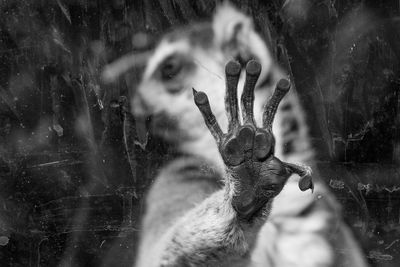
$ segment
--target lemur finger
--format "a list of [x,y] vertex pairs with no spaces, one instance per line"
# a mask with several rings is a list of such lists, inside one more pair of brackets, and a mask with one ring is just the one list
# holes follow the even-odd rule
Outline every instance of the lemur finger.
[[241,98],[241,103],[242,111],[243,123],[250,123],[254,125],[253,107],[254,105],[254,89],[261,72],[261,64],[254,60],[250,60],[246,66],[246,78],[244,87],[243,92]]
[[225,106],[229,123],[228,127],[228,131],[231,131],[239,125],[238,112],[237,89],[238,82],[240,77],[241,67],[240,63],[233,61],[229,61],[225,68],[226,80]]
[[269,130],[273,129],[272,128],[272,123],[279,104],[282,99],[290,89],[290,84],[289,80],[285,79],[281,79],[277,84],[274,93],[265,106],[263,116],[263,127],[268,129]]
[[194,98],[195,103],[201,112],[207,126],[211,133],[214,137],[218,144],[221,140],[223,136],[223,133],[216,119],[214,114],[212,113],[207,95],[203,92],[198,92],[193,88],[192,87]]
[[284,163],[284,164],[287,169],[293,173],[299,174],[300,178],[299,183],[299,187],[301,191],[305,191],[309,189],[313,191],[314,187],[311,174],[312,174],[312,169],[308,166],[290,163]]

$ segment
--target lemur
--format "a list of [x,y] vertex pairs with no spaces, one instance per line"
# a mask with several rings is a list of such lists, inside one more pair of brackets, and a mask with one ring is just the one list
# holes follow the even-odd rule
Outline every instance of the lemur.
[[310,181],[310,169],[303,164],[313,164],[313,151],[308,140],[305,117],[295,91],[289,90],[291,82],[285,79],[287,75],[275,62],[263,39],[255,31],[251,19],[230,5],[224,4],[218,8],[211,23],[200,23],[166,34],[155,49],[148,61],[140,84],[131,102],[132,111],[135,116],[150,116],[154,118],[153,132],[180,151],[180,156],[159,170],[158,175],[147,196],[145,213],[141,226],[141,237],[135,267],[170,266],[348,266],[359,267],[367,265],[360,249],[351,232],[341,218],[339,205],[315,173]]

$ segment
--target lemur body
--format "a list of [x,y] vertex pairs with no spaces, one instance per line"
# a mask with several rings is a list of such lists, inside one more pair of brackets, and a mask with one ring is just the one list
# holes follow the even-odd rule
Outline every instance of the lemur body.
[[[227,199],[223,179],[226,175],[224,163],[217,146],[193,100],[192,88],[203,91],[208,95],[212,110],[224,133],[229,128],[224,106],[225,88],[225,64],[231,59],[246,62],[253,57],[261,63],[262,69],[255,90],[254,114],[256,122],[261,126],[263,106],[272,93],[275,85],[285,75],[273,61],[265,43],[255,32],[250,19],[230,6],[219,7],[212,24],[200,24],[181,32],[174,32],[164,37],[149,60],[140,85],[132,102],[133,113],[138,116],[152,115],[155,119],[154,132],[176,147],[182,155],[161,169],[146,198],[146,213],[142,222],[142,232],[136,267],[165,266],[344,266],[366,266],[361,253],[349,230],[340,217],[340,209],[333,197],[318,179],[318,175],[313,175],[315,187],[314,193],[300,191],[298,187],[299,175],[292,175],[280,193],[265,205],[262,215],[250,223],[242,223]],[[312,164],[313,152],[309,144],[304,117],[295,92],[290,92],[282,101],[277,112],[272,129],[276,139],[275,156],[284,161],[297,163]],[[238,96],[242,95],[244,79],[240,78]]]

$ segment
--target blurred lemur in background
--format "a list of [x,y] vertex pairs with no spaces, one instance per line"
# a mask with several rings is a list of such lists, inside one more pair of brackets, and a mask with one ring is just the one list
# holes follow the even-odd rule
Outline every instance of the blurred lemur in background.
[[132,110],[135,116],[150,116],[154,118],[153,132],[175,147],[181,155],[158,171],[158,175],[147,196],[145,216],[142,221],[141,236],[136,267],[166,266],[366,266],[365,260],[351,232],[341,218],[340,206],[315,173],[310,181],[310,169],[301,164],[313,165],[313,150],[309,143],[304,115],[295,91],[291,90],[285,95],[290,85],[284,70],[277,66],[263,39],[255,32],[251,19],[231,6],[224,4],[218,8],[211,23],[200,23],[166,34],[158,45],[149,59],[140,84],[131,103]]

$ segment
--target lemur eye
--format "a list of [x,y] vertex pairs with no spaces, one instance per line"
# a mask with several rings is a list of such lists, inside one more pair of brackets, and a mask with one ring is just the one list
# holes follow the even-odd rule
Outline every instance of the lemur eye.
[[169,80],[173,78],[181,71],[183,64],[182,60],[178,57],[176,56],[170,56],[164,61],[160,69],[161,74],[161,78],[164,80]]

